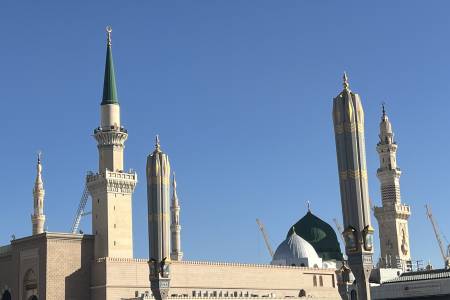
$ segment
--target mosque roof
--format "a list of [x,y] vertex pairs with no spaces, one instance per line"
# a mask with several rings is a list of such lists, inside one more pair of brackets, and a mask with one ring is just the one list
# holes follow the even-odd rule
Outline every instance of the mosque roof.
[[302,258],[307,258],[314,261],[318,261],[319,257],[316,251],[312,245],[294,232],[284,240],[278,247],[275,252],[272,261],[275,262],[280,261],[284,261],[288,265],[295,265],[300,266],[303,262]]
[[[293,225],[296,233],[314,247],[318,255],[324,260],[330,260],[334,259],[339,261],[343,259],[342,253],[340,247],[336,234],[333,228],[327,223],[308,211],[306,215]],[[293,228],[291,227],[287,234],[288,238],[293,232]]]
[[428,280],[439,279],[450,278],[450,271],[447,269],[436,269],[434,270],[427,270],[412,272],[407,272],[400,275],[400,276],[387,281],[383,282],[383,284],[389,283],[404,282],[411,281]]

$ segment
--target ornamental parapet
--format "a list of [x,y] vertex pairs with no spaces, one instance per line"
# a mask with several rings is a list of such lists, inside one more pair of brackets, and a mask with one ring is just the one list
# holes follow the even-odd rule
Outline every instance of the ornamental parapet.
[[114,172],[107,170],[101,173],[97,173],[89,172],[86,178],[86,184],[89,186],[94,187],[97,185],[107,185],[107,192],[127,193],[131,193],[134,191],[137,181],[137,176],[136,172],[128,171],[130,172]]
[[398,203],[393,206],[392,205],[388,206],[378,207],[374,206],[374,213],[376,217],[381,215],[399,218],[407,219],[411,214],[410,206],[405,204],[399,203]]
[[[308,267],[294,266],[287,266],[264,264],[238,263],[232,262],[227,262],[205,261],[186,261],[170,261],[171,264],[193,265],[214,266],[227,266],[236,267],[251,268],[282,269],[294,269],[317,272],[319,270],[323,272],[329,272],[334,273],[337,269],[312,268]],[[143,263],[147,264],[149,260],[147,259],[126,258],[108,257],[103,257],[96,260],[97,263],[109,262],[126,263]]]

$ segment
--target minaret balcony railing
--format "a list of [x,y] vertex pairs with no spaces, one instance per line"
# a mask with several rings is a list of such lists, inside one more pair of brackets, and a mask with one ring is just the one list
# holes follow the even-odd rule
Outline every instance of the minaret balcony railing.
[[126,130],[123,126],[119,126],[113,125],[109,127],[98,127],[95,129],[94,130],[94,134],[97,134],[99,132],[105,132],[116,131],[124,133],[127,133],[127,128]]
[[408,205],[403,204],[399,203],[401,204],[395,204],[395,208],[397,213],[405,213],[410,214],[410,206]]
[[136,181],[137,179],[137,175],[135,171],[129,170],[129,172],[114,172],[107,170],[103,173],[97,173],[89,172],[87,176],[87,182],[90,182],[95,181],[100,179],[104,179],[108,180],[111,179],[115,179],[131,181]]

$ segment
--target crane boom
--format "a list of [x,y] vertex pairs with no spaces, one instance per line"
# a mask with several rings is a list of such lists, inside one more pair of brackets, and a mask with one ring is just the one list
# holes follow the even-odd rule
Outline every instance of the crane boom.
[[264,226],[257,217],[256,222],[262,234],[267,248],[271,257],[275,256],[274,255],[274,252],[270,244],[268,236],[265,230]]
[[441,254],[443,258],[445,266],[448,267],[449,261],[448,253],[447,253],[440,235],[440,230],[439,232],[438,226],[432,214],[431,209],[428,205],[425,205],[426,209],[426,213],[431,223],[437,240]]
[[85,209],[89,195],[89,192],[87,186],[85,186],[79,205],[72,225],[71,231],[73,234],[77,233],[80,224],[81,218],[81,217],[86,215],[90,213],[85,213]]

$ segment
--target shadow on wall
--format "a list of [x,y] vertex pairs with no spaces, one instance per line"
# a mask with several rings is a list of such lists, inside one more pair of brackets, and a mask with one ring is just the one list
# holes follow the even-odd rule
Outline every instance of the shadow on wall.
[[11,295],[9,291],[5,291],[2,296],[1,300],[10,300],[12,299]]
[[91,278],[91,262],[93,258],[93,244],[88,239],[84,237],[81,243],[81,267],[71,274],[65,277],[65,299],[76,300],[81,300],[90,299],[90,287],[89,289]]

